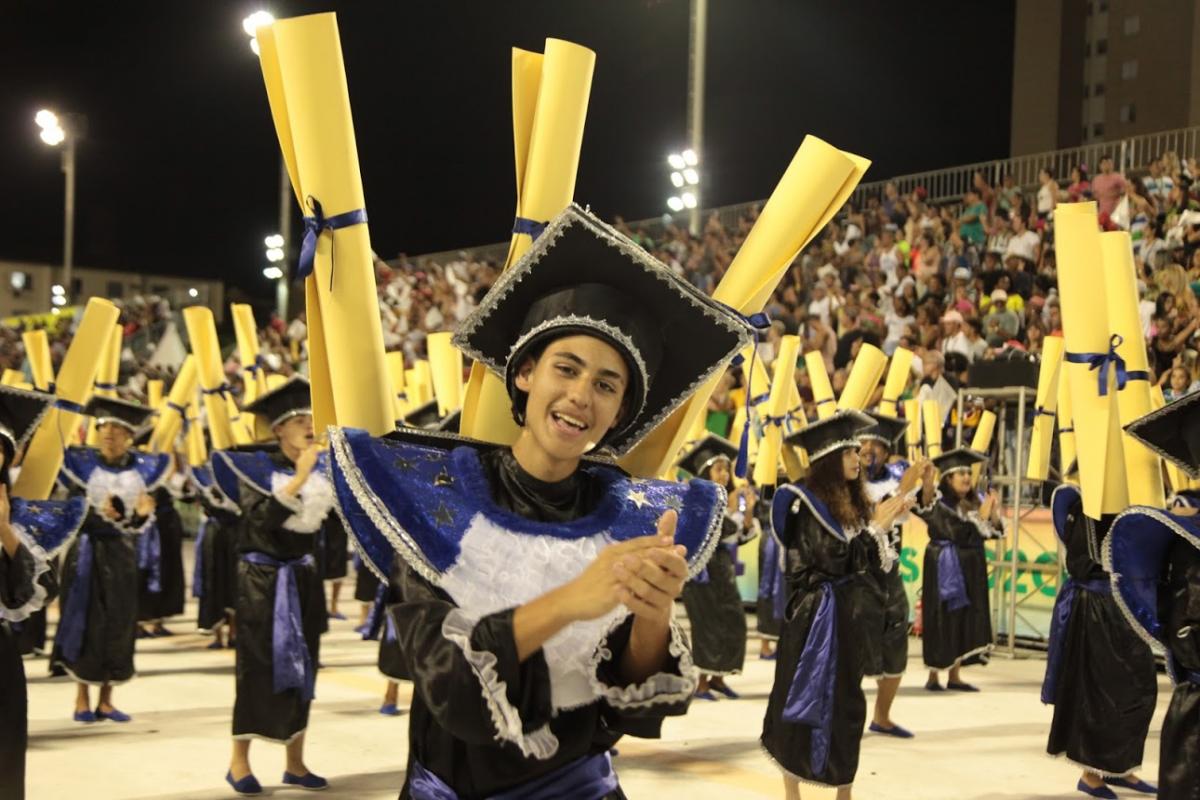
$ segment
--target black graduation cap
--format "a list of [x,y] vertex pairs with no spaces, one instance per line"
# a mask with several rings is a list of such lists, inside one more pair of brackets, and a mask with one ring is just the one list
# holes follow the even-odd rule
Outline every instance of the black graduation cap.
[[836,412],[828,418],[814,422],[786,437],[785,442],[791,445],[802,447],[807,451],[810,462],[814,462],[824,456],[849,447],[857,448],[859,444],[859,437],[874,425],[874,419],[861,411],[850,409],[844,409]]
[[1166,460],[1183,470],[1193,479],[1200,478],[1200,392],[1192,392],[1133,421],[1124,428],[1126,432]]
[[6,464],[10,464],[16,452],[31,436],[54,403],[54,396],[43,392],[29,391],[8,386],[0,385],[0,440],[6,455]]
[[296,415],[311,415],[311,395],[309,381],[302,376],[294,375],[276,388],[258,396],[255,400],[244,407],[243,411],[260,416],[271,428]]
[[439,407],[436,400],[431,400],[405,414],[401,421],[406,427],[422,429],[431,429],[436,427],[440,422]]
[[631,240],[573,203],[549,224],[518,263],[503,273],[473,313],[463,321],[454,337],[454,345],[505,378],[516,416],[522,414],[523,396],[515,386],[516,373],[525,356],[554,339],[581,334],[603,339],[624,357],[630,376],[626,395],[629,411],[602,443],[622,455],[662,421],[751,340],[751,327],[741,316],[697,290]]
[[133,441],[133,446],[141,446],[148,445],[154,430],[154,424],[145,424],[134,432]]
[[146,423],[154,413],[154,409],[144,405],[110,397],[93,396],[83,410],[83,414],[94,417],[96,422],[97,426],[111,423],[119,425],[129,430],[131,434],[136,434],[139,428]]
[[738,447],[723,437],[710,433],[687,450],[677,462],[677,466],[696,477],[703,477],[705,471],[709,468],[719,459],[724,458],[732,463],[738,457]]
[[904,436],[909,424],[904,420],[869,411],[865,412],[874,422],[873,426],[862,433],[859,438],[879,441],[890,449],[895,449],[901,437]]
[[944,475],[961,470],[969,470],[975,465],[987,462],[989,457],[985,454],[979,452],[968,447],[961,447],[946,452],[932,460],[933,465]]

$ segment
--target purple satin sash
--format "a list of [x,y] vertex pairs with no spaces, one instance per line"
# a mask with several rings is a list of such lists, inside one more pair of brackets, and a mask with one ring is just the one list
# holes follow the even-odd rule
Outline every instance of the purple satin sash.
[[203,545],[209,523],[209,517],[202,515],[198,529],[194,549],[194,565],[192,579],[192,597],[199,598],[203,596]]
[[810,745],[810,764],[815,775],[820,776],[825,772],[831,745],[834,694],[836,683],[838,638],[837,633],[837,610],[835,586],[845,584],[852,578],[846,577],[834,582],[826,582],[819,585],[820,599],[802,652],[798,662],[781,716],[784,721],[811,728]]
[[390,617],[386,612],[386,598],[389,587],[387,583],[381,583],[377,589],[365,625],[365,630],[362,635],[363,641],[377,639],[387,619],[389,632],[394,640],[394,628],[391,624]]
[[161,538],[157,525],[152,525],[138,536],[136,544],[138,569],[147,572],[146,585],[147,591],[153,594],[161,593]]
[[948,611],[957,611],[969,607],[970,603],[967,593],[957,546],[952,541],[933,539],[929,544],[937,549],[938,595],[940,601],[946,603]]
[[759,598],[770,597],[773,605],[772,611],[773,618],[781,621],[785,613],[786,597],[786,588],[783,573],[779,563],[778,543],[773,536],[764,534],[768,537],[764,541],[761,561],[759,565]]
[[1041,701],[1045,704],[1054,705],[1061,673],[1065,638],[1068,628],[1068,623],[1077,591],[1082,590],[1097,594],[1111,594],[1112,590],[1110,581],[1105,578],[1080,582],[1068,577],[1060,589],[1053,610],[1048,646],[1047,666],[1041,691]]
[[77,558],[75,576],[63,609],[63,614],[56,633],[56,639],[64,659],[68,662],[76,662],[80,655],[87,628],[87,613],[90,597],[90,585],[93,563],[93,546],[90,533],[85,531],[78,536]]
[[303,701],[311,701],[314,696],[315,673],[303,629],[301,607],[294,570],[296,566],[313,567],[316,562],[311,554],[292,560],[279,560],[260,552],[249,552],[242,555],[243,561],[255,565],[273,567],[277,569],[273,615],[272,640],[273,683],[275,694],[291,689],[299,690]]
[[[603,753],[578,759],[552,772],[514,788],[488,796],[487,800],[560,800],[565,797],[574,800],[599,800],[617,789],[619,784],[608,753]],[[412,761],[409,779],[409,792],[413,800],[460,800],[460,796],[442,780],[417,762]]]

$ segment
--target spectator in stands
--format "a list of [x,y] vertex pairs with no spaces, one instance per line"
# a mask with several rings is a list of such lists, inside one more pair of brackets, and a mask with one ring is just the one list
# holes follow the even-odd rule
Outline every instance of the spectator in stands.
[[1026,344],[1026,351],[1031,354],[1041,355],[1044,345],[1044,340],[1046,335],[1044,325],[1041,320],[1040,315],[1034,315],[1027,323],[1025,328]]
[[907,301],[902,297],[894,297],[890,308],[885,314],[885,320],[887,335],[883,343],[883,351],[890,356],[899,345],[900,339],[911,326],[915,325],[916,320]]
[[1039,172],[1039,188],[1037,194],[1037,219],[1044,221],[1048,220],[1054,208],[1059,201],[1060,191],[1057,180],[1047,168],[1042,168]]
[[986,239],[986,235],[983,223],[986,219],[988,214],[988,206],[982,201],[978,189],[972,188],[967,191],[964,197],[963,209],[958,218],[958,233],[963,242],[972,244],[976,246],[984,246]]
[[942,317],[942,332],[941,353],[960,352],[965,356],[969,356],[971,349],[970,341],[962,330],[964,322],[962,314],[955,310],[949,310]]
[[968,348],[967,359],[972,362],[984,359],[989,349],[988,344],[983,335],[983,322],[977,317],[965,320],[964,331],[968,341]]
[[1023,217],[1016,215],[1011,222],[1012,233],[1008,240],[1003,254],[1005,265],[1010,269],[1015,269],[1014,264],[1010,262],[1011,257],[1020,258],[1020,269],[1032,268],[1039,262],[1041,238],[1036,232],[1029,230]]
[[1003,177],[1002,182],[1002,186],[998,193],[997,206],[998,210],[1002,211],[1008,214],[1019,211],[1021,203],[1022,195],[1021,189],[1015,185],[1015,181],[1011,173],[1006,173]]
[[1160,205],[1165,205],[1169,198],[1171,190],[1174,186],[1174,181],[1171,176],[1163,173],[1163,162],[1162,158],[1155,158],[1148,166],[1148,174],[1143,180],[1146,191]]
[[1100,159],[1100,173],[1092,181],[1092,192],[1097,202],[1098,213],[1101,219],[1101,223],[1108,227],[1106,220],[1110,220],[1113,213],[1126,190],[1126,181],[1120,173],[1114,170],[1114,162],[1111,155],[1105,154]]
[[983,321],[984,332],[989,345],[999,347],[1009,340],[1016,338],[1020,325],[1020,317],[1013,311],[1009,310],[1007,303],[1009,295],[1003,288],[996,288],[990,296],[991,301],[989,310]]
[[1092,188],[1088,178],[1087,166],[1083,163],[1073,168],[1070,177],[1070,182],[1067,188],[1067,195],[1069,202],[1078,202],[1086,199],[1090,199],[1092,195]]

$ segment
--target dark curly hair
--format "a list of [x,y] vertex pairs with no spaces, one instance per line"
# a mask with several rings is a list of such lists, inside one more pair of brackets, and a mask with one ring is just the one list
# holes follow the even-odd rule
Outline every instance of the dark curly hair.
[[962,512],[968,512],[978,510],[981,504],[977,491],[970,489],[964,497],[958,498],[956,493],[951,487],[949,481],[949,473],[941,477],[938,488],[945,502],[953,508]]
[[872,513],[871,505],[866,493],[862,470],[854,481],[847,481],[844,475],[842,459],[844,448],[826,455],[814,462],[804,482],[808,488],[825,502],[835,519],[846,529],[855,528],[870,522]]

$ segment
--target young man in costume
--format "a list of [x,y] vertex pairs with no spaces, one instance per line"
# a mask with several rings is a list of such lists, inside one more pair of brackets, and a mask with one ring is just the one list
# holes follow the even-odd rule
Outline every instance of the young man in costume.
[[389,609],[414,687],[405,798],[505,797],[602,799],[623,798],[608,752],[623,734],[656,738],[664,716],[684,714],[697,683],[688,644],[671,616],[684,582],[699,571],[719,541],[725,503],[724,490],[704,480],[683,484],[631,479],[613,467],[583,457],[598,446],[620,455],[632,447],[749,342],[749,327],[740,317],[696,291],[626,238],[573,205],[548,225],[521,261],[505,272],[456,334],[455,344],[504,378],[521,433],[511,447],[438,449],[371,438],[363,431],[332,431],[333,475],[340,505],[366,561],[378,569],[396,549],[402,601]]

